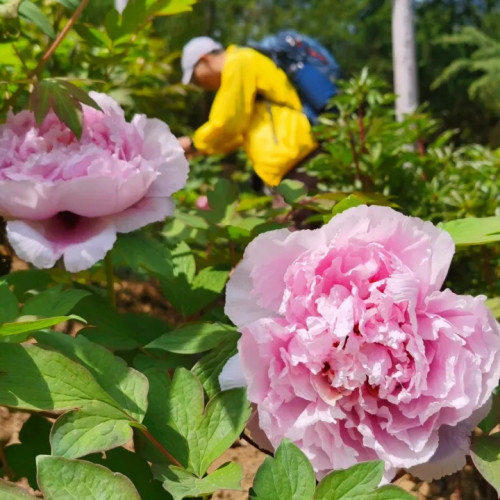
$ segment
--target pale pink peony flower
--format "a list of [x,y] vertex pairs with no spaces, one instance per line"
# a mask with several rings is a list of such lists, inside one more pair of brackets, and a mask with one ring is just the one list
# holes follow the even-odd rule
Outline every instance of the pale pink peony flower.
[[360,206],[343,212],[320,229],[292,232],[277,230],[260,235],[249,245],[227,286],[226,312],[242,333],[238,348],[239,356],[230,360],[220,377],[223,388],[247,384],[249,400],[257,405],[260,426],[275,448],[283,438],[289,438],[305,452],[320,478],[333,469],[346,468],[358,462],[381,458],[386,462],[386,480],[391,478],[398,468],[409,468],[422,478],[440,477],[464,466],[472,429],[488,413],[491,394],[500,377],[500,328],[484,304],[484,297],[459,296],[448,290],[440,291],[452,258],[454,246],[450,235],[427,222],[405,216],[389,208]]
[[51,268],[62,256],[66,268],[73,272],[86,269],[104,257],[114,244],[117,232],[126,233],[171,215],[175,209],[170,196],[185,185],[188,172],[188,164],[183,151],[167,125],[159,120],[136,115],[130,123],[126,122],[123,111],[113,99],[103,94],[91,92],[91,96],[101,107],[102,111],[83,105],[83,131],[80,141],[51,111],[39,128],[32,112],[26,111],[9,115],[5,124],[0,126],[0,214],[8,219],[7,228],[8,238],[18,256],[40,268]]

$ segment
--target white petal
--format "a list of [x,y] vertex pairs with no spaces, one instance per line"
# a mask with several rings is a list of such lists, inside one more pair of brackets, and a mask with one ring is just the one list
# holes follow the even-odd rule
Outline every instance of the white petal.
[[7,224],[7,236],[9,241],[17,255],[22,259],[33,264],[39,268],[49,268],[53,267],[62,254],[62,250],[57,250],[50,241],[45,238],[42,232],[43,228],[40,224],[36,223],[29,224],[22,221],[9,221]]
[[237,354],[230,358],[225,365],[222,370],[221,374],[219,376],[219,383],[222,391],[234,388],[242,387],[246,387],[247,385],[246,379],[245,379],[240,361],[239,354]]
[[105,257],[106,253],[112,248],[116,239],[116,227],[112,224],[108,224],[103,230],[86,241],[68,246],[64,251],[64,260],[65,268],[71,272],[76,272],[87,269]]

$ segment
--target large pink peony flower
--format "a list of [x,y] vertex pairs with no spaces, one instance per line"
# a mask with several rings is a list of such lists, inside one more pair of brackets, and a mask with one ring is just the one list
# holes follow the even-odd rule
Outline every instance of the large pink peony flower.
[[0,214],[8,219],[7,232],[9,240],[19,256],[41,268],[52,267],[60,257],[64,258],[65,267],[72,272],[88,268],[104,256],[113,247],[117,232],[129,232],[172,214],[174,206],[170,196],[186,184],[188,165],[182,149],[166,124],[156,119],[149,119],[142,115],[136,115],[130,123],[126,122],[123,111],[114,100],[103,94],[91,92],[91,97],[101,106],[102,112],[83,105],[83,132],[80,141],[51,111],[39,128],[32,112],[26,111],[9,115],[6,123],[0,126]]
[[333,469],[346,468],[360,461],[383,459],[386,463],[386,480],[399,468],[409,468],[422,478],[439,477],[463,467],[472,429],[487,414],[491,394],[500,377],[500,328],[484,304],[484,297],[459,296],[448,290],[440,291],[454,251],[451,236],[429,223],[405,216],[389,208],[359,206],[338,215],[322,228],[310,231],[272,231],[259,236],[250,244],[227,286],[226,312],[242,333],[239,343],[239,357],[229,361],[219,379],[224,387],[239,385],[238,369],[243,372],[250,400],[257,405],[260,426],[274,447],[285,437],[296,443],[310,459],[319,477]]

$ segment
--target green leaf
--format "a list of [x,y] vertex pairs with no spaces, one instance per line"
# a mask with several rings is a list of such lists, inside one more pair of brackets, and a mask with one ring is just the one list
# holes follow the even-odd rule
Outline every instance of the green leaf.
[[218,379],[222,370],[229,358],[236,354],[237,350],[237,341],[237,339],[224,341],[217,349],[214,349],[207,354],[196,363],[191,370],[198,378],[202,384],[205,391],[210,398],[215,396],[221,390]]
[[[171,425],[171,381],[165,371],[157,369],[150,369],[144,374],[148,377],[150,388],[148,396],[148,409],[143,423],[155,437],[183,466],[187,467],[189,459],[189,453],[186,439]],[[149,451],[155,455],[148,454],[147,459],[152,462],[157,463],[164,463],[166,458],[162,455],[158,455],[157,450],[155,449]]]
[[381,461],[372,461],[357,464],[345,470],[337,470],[329,474],[321,481],[317,487],[314,500],[353,500],[361,498],[371,499],[372,497],[368,496],[380,483],[382,479],[384,471],[384,463]]
[[31,290],[43,290],[51,283],[50,275],[44,270],[31,269],[31,270],[16,271],[5,277],[5,281],[12,286],[13,291],[19,300],[24,302],[26,299],[25,294]]
[[155,11],[155,15],[160,16],[168,16],[186,12],[192,12],[192,7],[198,0],[170,0],[167,6],[156,12]]
[[157,349],[175,353],[188,354],[198,353],[206,351],[215,347],[225,340],[233,339],[237,339],[239,335],[235,327],[218,322],[216,323],[193,323],[167,333],[145,346],[147,349]]
[[132,429],[129,425],[130,421],[123,412],[103,403],[90,403],[83,409],[69,412],[59,417],[55,423],[52,430],[50,440],[52,448],[52,454],[68,458],[78,458],[89,454],[114,448],[124,445],[132,438]]
[[304,454],[292,443],[288,440],[283,440],[277,449],[274,458],[267,457],[256,473],[253,486],[250,492],[249,498],[253,500],[312,500],[316,484],[313,468]]
[[211,494],[221,489],[230,490],[241,490],[241,481],[243,478],[243,471],[240,464],[232,463],[228,463],[201,479],[180,468],[173,466],[170,467],[163,472],[164,481],[163,486],[173,496],[174,500],[181,500],[186,497],[196,497]]
[[31,495],[25,490],[21,488],[16,485],[0,479],[0,497],[4,500],[32,500],[38,497],[36,497]]
[[91,98],[87,92],[66,80],[58,80],[59,85],[63,87],[67,92],[74,100],[100,111],[102,110],[95,100]]
[[117,407],[118,405],[97,383],[85,368],[59,353],[47,350],[35,345],[4,344],[0,350],[0,405],[30,410],[62,410],[78,408],[95,401],[99,401]]
[[185,306],[191,306],[186,308],[188,316],[189,315],[196,313],[217,299],[221,294],[224,288],[228,278],[229,270],[216,269],[210,266],[203,269],[194,277],[192,290],[193,294],[191,301]]
[[485,479],[494,487],[500,497],[500,435],[494,435],[488,436],[474,436],[471,445],[471,457],[478,470]]
[[495,317],[495,318],[499,319],[500,317],[500,297],[495,297],[485,300],[485,304],[489,309],[490,307],[491,311]]
[[80,102],[72,98],[69,92],[61,86],[58,86],[56,91],[52,93],[52,108],[58,117],[74,134],[79,139],[81,136],[83,127],[82,120],[82,108]]
[[282,195],[285,201],[289,204],[293,204],[297,202],[307,194],[307,190],[306,186],[301,182],[296,180],[286,179],[279,184],[277,188],[277,192]]
[[55,33],[51,24],[49,20],[37,5],[28,0],[22,0],[19,6],[18,11],[20,17],[34,24],[45,34],[51,38],[55,38]]
[[415,500],[415,497],[409,493],[408,493],[399,487],[391,485],[387,485],[378,489],[373,492],[361,497],[357,496],[354,498],[357,500]]
[[500,241],[500,215],[495,217],[473,218],[459,219],[443,223],[438,226],[449,232],[457,246],[466,246],[483,244],[498,241]]
[[213,190],[207,190],[207,196],[211,210],[203,213],[203,217],[211,223],[224,225],[229,224],[232,218],[235,213],[238,202],[239,196],[238,190],[235,184],[225,179],[219,179],[216,183]]
[[219,393],[208,403],[203,415],[203,393],[201,385],[194,375],[182,368],[176,371],[172,383],[170,392],[168,418],[167,423],[186,439],[189,450],[189,465],[191,470],[200,477],[204,474],[212,462],[228,448],[236,440],[243,429],[250,415],[250,410],[244,389],[236,389]]
[[56,2],[72,11],[76,9],[79,5],[80,4],[79,0],[55,0]]
[[141,267],[149,271],[162,275],[169,276],[173,276],[172,261],[171,263],[172,256],[166,247],[150,236],[141,232],[135,232],[126,234],[120,234],[114,247],[112,252],[113,258],[117,263],[124,262],[134,270],[138,271]]
[[83,290],[73,289],[62,290],[62,285],[58,285],[35,295],[24,303],[22,311],[23,315],[32,315],[45,317],[66,315],[71,312],[78,302],[91,293]]
[[112,472],[105,467],[85,461],[42,455],[37,458],[38,478],[40,489],[46,498],[52,500],[80,500],[84,499],[101,500],[108,500],[114,498],[122,500],[140,500],[139,494],[131,481],[121,474]]
[[147,404],[148,381],[144,375],[133,368],[129,368],[123,360],[115,356],[106,349],[81,336],[75,338],[59,333],[42,333],[35,336],[40,345],[52,347],[61,353],[81,363],[90,373],[98,384],[116,401],[123,412],[141,422],[146,412]]
[[17,318],[19,314],[18,300],[14,293],[10,289],[8,284],[4,281],[0,281],[0,323],[10,322]]
[[52,106],[52,83],[45,81],[35,82],[30,98],[30,105],[34,112],[37,125],[40,126],[50,110]]
[[[142,345],[141,336],[141,330],[136,330],[132,324],[132,322],[127,320],[126,316],[120,314],[110,305],[108,301],[95,295],[92,295],[85,298],[76,305],[74,312],[84,318],[88,323],[90,327],[84,329],[79,332],[79,337],[83,336],[96,343],[112,349],[129,350]],[[146,335],[144,344],[152,340]]]
[[188,244],[184,242],[180,242],[172,252],[173,272],[175,277],[183,276],[188,283],[192,284],[196,271],[196,266],[194,256]]
[[33,332],[53,326],[66,321],[73,320],[84,321],[80,317],[73,315],[62,316],[29,321],[20,321],[12,323],[5,323],[0,326],[0,337],[15,335],[22,333]]
[[97,104],[84,92],[68,82],[62,80],[50,79],[46,79],[36,84],[30,100],[31,106],[34,111],[37,122],[40,125],[50,109],[54,111],[60,120],[74,133],[77,138],[80,138],[82,131],[82,108],[80,98],[87,104],[99,108]]
[[153,477],[150,465],[135,452],[134,453],[122,447],[109,450],[105,453],[105,457],[101,454],[92,455],[86,458],[88,460],[106,467],[114,472],[118,472],[129,478],[134,484],[140,495],[143,500],[171,500],[171,496],[164,490],[160,482],[153,479]]
[[17,481],[24,477],[27,478],[31,487],[36,490],[38,487],[36,480],[36,456],[43,454],[50,454],[50,449],[49,436],[52,425],[47,419],[33,413],[23,425],[20,431],[19,436],[20,443],[11,444],[5,448],[5,453],[7,462],[14,473],[11,479]]
[[332,211],[332,215],[338,214],[350,208],[361,205],[366,204],[366,201],[361,198],[361,197],[354,194],[351,194],[339,202],[335,204],[335,205]]

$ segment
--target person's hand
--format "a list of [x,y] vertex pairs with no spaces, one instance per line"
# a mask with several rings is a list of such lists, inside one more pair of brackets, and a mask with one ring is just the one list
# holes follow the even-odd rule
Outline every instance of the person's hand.
[[178,140],[181,146],[186,153],[187,153],[191,152],[192,148],[192,140],[187,136],[181,136],[183,137],[179,137]]

